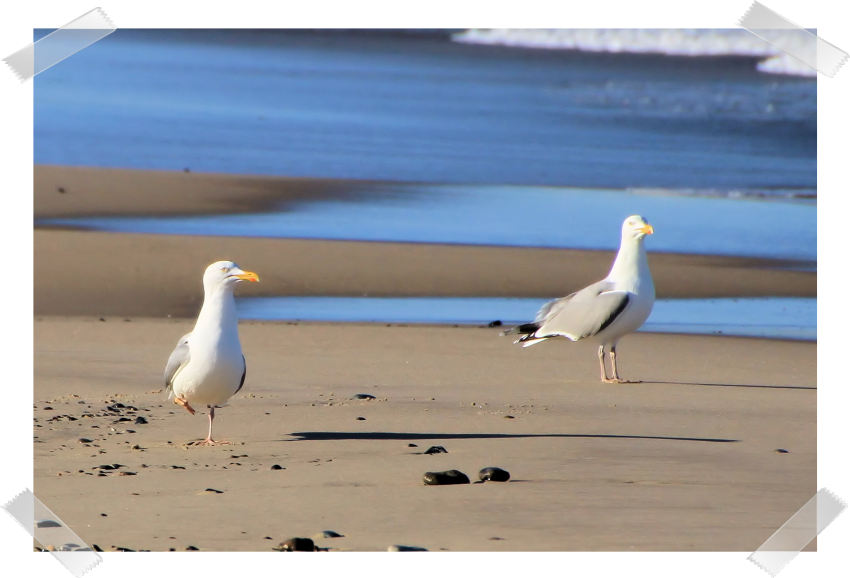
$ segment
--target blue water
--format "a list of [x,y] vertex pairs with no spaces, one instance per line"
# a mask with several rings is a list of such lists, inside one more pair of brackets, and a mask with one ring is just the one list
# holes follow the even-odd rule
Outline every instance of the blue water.
[[[372,322],[453,324],[486,324],[498,319],[508,326],[532,320],[545,300],[521,298],[356,298],[334,297],[257,297],[236,299],[240,318],[247,319],[303,321]],[[737,298],[733,299],[680,299],[658,300],[649,319],[640,330],[648,332],[741,336],[817,341],[817,311],[816,298]]]
[[445,33],[401,34],[396,32],[147,30],[121,29],[34,78],[34,153],[35,163],[252,174],[449,183],[500,183],[625,189],[629,187],[703,188],[733,190],[817,189],[816,80],[759,73],[754,58],[703,58],[624,54],[597,54],[458,44]]
[[583,249],[617,249],[622,221],[630,214],[643,214],[655,228],[656,234],[646,239],[648,250],[659,252],[747,256],[808,261],[814,270],[817,257],[817,207],[813,203],[637,194],[619,191],[532,187],[451,185],[376,185],[345,200],[322,200],[287,206],[287,211],[270,213],[196,217],[64,219],[41,220],[39,224],[70,225],[108,231],[178,234],[277,237],[576,248]]

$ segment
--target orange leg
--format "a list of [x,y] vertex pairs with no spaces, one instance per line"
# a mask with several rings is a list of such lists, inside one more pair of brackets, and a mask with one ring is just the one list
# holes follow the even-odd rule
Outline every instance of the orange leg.
[[179,405],[186,409],[189,413],[193,415],[195,414],[195,410],[189,405],[188,401],[179,397],[174,397],[174,403]]
[[215,413],[214,412],[215,406],[210,407],[209,416],[209,429],[207,438],[201,442],[198,442],[197,445],[229,445],[231,442],[225,442],[217,441],[213,440],[211,436],[212,432],[212,426],[214,418]]

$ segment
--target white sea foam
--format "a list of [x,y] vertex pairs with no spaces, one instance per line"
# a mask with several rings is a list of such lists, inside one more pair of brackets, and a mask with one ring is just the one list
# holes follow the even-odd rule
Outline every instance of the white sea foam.
[[[564,49],[599,52],[655,53],[660,54],[694,56],[727,56],[731,55],[765,57],[757,66],[758,70],[768,73],[815,77],[816,71],[748,31],[741,29],[470,29],[453,35],[453,41],[481,44],[493,44],[531,48]],[[800,45],[794,50],[800,54],[816,50],[815,37],[802,34],[794,36],[794,41]],[[763,31],[767,36],[787,34],[787,30]]]

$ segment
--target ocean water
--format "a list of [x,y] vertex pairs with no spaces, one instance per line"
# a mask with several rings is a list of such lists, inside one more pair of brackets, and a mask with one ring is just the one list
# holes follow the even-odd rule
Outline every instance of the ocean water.
[[645,188],[713,190],[722,195],[753,191],[761,195],[816,194],[816,79],[765,73],[757,69],[762,56],[735,52],[721,56],[592,52],[462,43],[448,31],[288,31],[142,30],[121,29],[34,78],[35,163],[94,166],[435,183],[542,185],[611,189]]
[[[398,323],[465,324],[479,325],[498,320],[507,326],[528,322],[533,319],[545,300],[522,298],[359,298],[337,297],[257,297],[236,299],[240,318],[285,321],[387,322]],[[650,332],[759,337],[817,341],[817,314],[816,298],[739,298],[735,299],[670,299],[657,301],[650,317],[640,331]]]
[[41,225],[82,227],[105,231],[169,234],[211,235],[518,246],[616,250],[619,246],[621,223],[630,214],[641,214],[655,227],[655,234],[646,238],[647,250],[657,252],[760,257],[803,261],[797,267],[816,270],[817,250],[817,206],[813,203],[662,194],[658,192],[631,193],[624,191],[537,187],[454,185],[373,184],[346,198],[288,205],[286,210],[255,214],[159,218],[131,218],[53,219],[37,221]]

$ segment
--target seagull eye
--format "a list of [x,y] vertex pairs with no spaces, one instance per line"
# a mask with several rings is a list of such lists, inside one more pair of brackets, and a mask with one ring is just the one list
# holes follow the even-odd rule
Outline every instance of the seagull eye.
[[227,267],[223,267],[219,270],[222,272],[227,272],[228,270],[228,268]]

